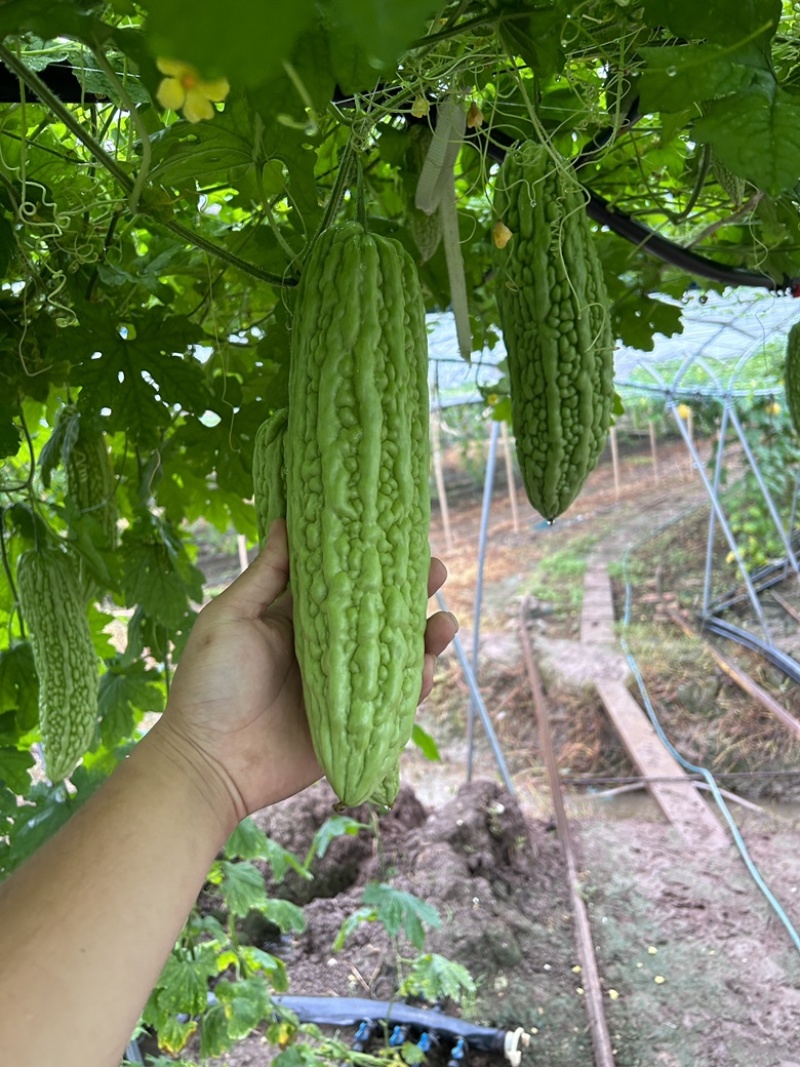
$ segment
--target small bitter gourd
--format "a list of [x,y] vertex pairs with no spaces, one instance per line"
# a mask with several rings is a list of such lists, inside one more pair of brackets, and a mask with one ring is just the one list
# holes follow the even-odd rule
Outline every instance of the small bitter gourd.
[[259,543],[263,545],[268,535],[272,520],[286,517],[286,500],[284,450],[284,440],[288,417],[288,408],[281,408],[272,413],[259,427],[255,438],[252,467],[255,505],[258,529]]
[[118,511],[114,497],[115,483],[114,471],[106,438],[102,431],[94,429],[81,417],[79,433],[69,449],[66,465],[67,483],[67,494],[74,502],[82,514],[87,514],[95,520],[100,536],[98,547],[112,551],[116,544]]
[[57,782],[68,776],[92,743],[98,714],[98,659],[89,628],[77,566],[71,555],[59,548],[30,549],[21,555],[17,565],[17,591],[22,615],[29,630],[39,682],[39,716],[46,772],[52,782]]
[[292,332],[286,460],[287,516],[296,652],[301,670],[306,710],[317,757],[341,803],[352,807],[371,797],[390,805],[398,791],[397,761],[412,732],[423,668],[429,562],[429,404],[425,310],[415,266],[409,254],[394,240],[370,234],[356,222],[327,229],[315,241],[300,282]]
[[795,433],[800,435],[800,322],[796,322],[789,331],[789,335],[786,340],[786,359],[783,370],[783,386],[786,393],[786,403]]
[[494,199],[495,215],[513,234],[504,247],[493,246],[497,306],[508,358],[512,420],[520,469],[529,501],[550,522],[572,503],[599,459],[608,434],[613,406],[613,342],[609,313],[610,303],[580,188],[544,146],[529,141],[507,155],[497,177]]

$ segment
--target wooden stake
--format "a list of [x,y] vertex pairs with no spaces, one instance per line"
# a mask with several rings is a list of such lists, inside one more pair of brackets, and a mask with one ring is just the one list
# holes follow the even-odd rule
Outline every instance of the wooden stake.
[[649,420],[649,429],[654,483],[659,484],[659,474],[657,450],[655,420]]
[[559,773],[550,730],[548,713],[540,677],[536,667],[526,625],[528,601],[527,595],[522,601],[519,629],[523,660],[531,689],[538,728],[540,747],[547,774],[552,799],[557,832],[565,857],[568,883],[575,924],[575,939],[581,971],[581,983],[585,992],[585,1002],[596,1067],[615,1067],[614,1053],[604,1011],[603,995],[588,912],[585,902],[563,797]]
[[507,478],[509,498],[512,512],[514,532],[519,533],[519,514],[517,502],[516,489],[513,462],[507,424],[504,419],[501,423],[501,438],[504,455]]
[[440,411],[436,408],[431,415],[432,461],[444,532],[446,549],[450,551],[453,546],[452,533],[450,524],[449,511],[444,482],[442,465],[440,431]]
[[610,437],[614,483],[616,500],[620,499],[620,480],[619,463],[617,434],[616,427],[612,426],[610,430]]

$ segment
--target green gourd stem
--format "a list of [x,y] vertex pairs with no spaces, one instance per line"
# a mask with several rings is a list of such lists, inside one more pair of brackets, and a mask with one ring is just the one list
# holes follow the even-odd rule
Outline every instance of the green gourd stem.
[[367,217],[366,206],[365,183],[364,173],[360,154],[356,154],[356,221],[367,230]]
[[[332,225],[344,199],[345,194],[350,184],[353,167],[356,165],[357,155],[355,147],[355,138],[352,133],[342,152],[337,175],[324,211],[323,216],[315,236],[315,240]],[[309,245],[309,253],[313,246],[314,240]]]

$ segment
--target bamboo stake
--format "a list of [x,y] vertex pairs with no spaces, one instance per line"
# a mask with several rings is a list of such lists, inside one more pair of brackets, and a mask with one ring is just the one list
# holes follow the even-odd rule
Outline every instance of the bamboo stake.
[[659,484],[659,471],[657,450],[655,424],[655,420],[649,420],[649,430],[653,472],[653,476],[655,484]]
[[440,413],[437,407],[431,413],[432,461],[444,532],[446,549],[450,551],[453,546],[452,532],[450,524],[449,509],[445,489],[442,464],[440,425]]
[[509,497],[512,512],[514,532],[519,533],[519,513],[517,501],[515,477],[507,424],[504,419],[501,424],[501,439],[503,448],[508,487]]
[[620,497],[620,483],[619,460],[617,434],[616,427],[612,426],[610,430],[610,437],[615,493],[616,500],[619,501]]

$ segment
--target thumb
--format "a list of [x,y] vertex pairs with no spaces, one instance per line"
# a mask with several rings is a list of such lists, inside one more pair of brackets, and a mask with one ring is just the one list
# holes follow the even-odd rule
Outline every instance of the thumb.
[[268,540],[259,554],[242,574],[221,594],[216,599],[215,604],[219,605],[218,611],[229,617],[242,618],[257,618],[286,588],[289,577],[289,565],[286,523],[284,519],[275,519],[271,525]]

